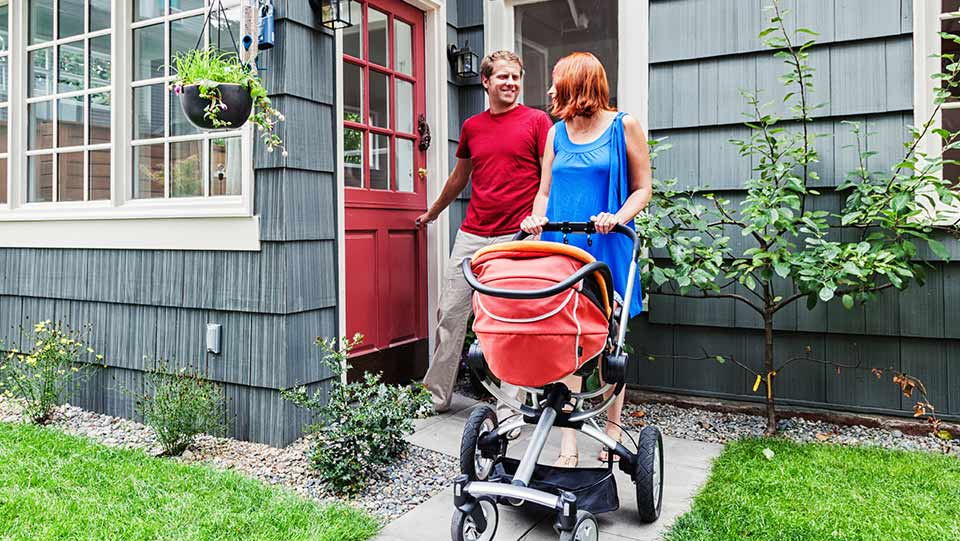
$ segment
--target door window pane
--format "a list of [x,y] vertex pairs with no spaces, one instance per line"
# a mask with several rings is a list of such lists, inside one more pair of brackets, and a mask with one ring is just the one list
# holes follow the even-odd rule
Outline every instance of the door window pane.
[[58,92],[70,92],[84,89],[85,55],[84,42],[81,40],[62,45],[58,49]]
[[133,36],[134,80],[139,80],[160,77],[164,75],[164,60],[163,23],[151,26],[134,29]]
[[187,135],[199,133],[199,129],[189,122],[183,112],[180,102],[180,97],[172,91],[169,92],[170,100],[170,135],[173,136]]
[[164,136],[164,99],[165,85],[159,84],[134,88],[134,126],[133,135],[134,139],[146,139]]
[[111,0],[89,0],[89,31],[93,32],[106,29],[111,26]]
[[387,15],[372,8],[368,8],[368,37],[369,61],[384,66],[389,66],[388,61],[389,42],[388,39],[388,19]]
[[89,64],[90,68],[89,73],[89,88],[99,88],[109,86],[111,82],[111,38],[108,34],[89,40]]
[[30,150],[51,148],[53,140],[52,101],[43,102],[28,104],[28,147]]
[[0,154],[6,153],[8,149],[8,113],[7,108],[0,108]]
[[395,59],[395,70],[408,75],[413,75],[412,29],[410,25],[395,18],[394,23]]
[[408,139],[396,138],[396,147],[397,190],[401,192],[414,192],[414,141]]
[[5,159],[0,159],[0,204],[7,204],[7,181],[8,177],[7,166],[7,159],[3,158]]
[[30,156],[28,159],[28,169],[27,202],[47,202],[52,201],[53,189],[53,155],[44,155],[40,156]]
[[343,48],[345,54],[358,58],[363,58],[361,34],[363,26],[362,23],[363,16],[362,11],[362,6],[355,1],[351,1],[350,5],[351,13],[351,20],[353,25],[342,30],[343,38]]
[[83,201],[84,152],[81,152],[58,154],[58,201]]
[[170,5],[170,9],[171,13],[177,13],[200,8],[204,6],[204,0],[171,0]]
[[348,121],[359,123],[363,122],[362,112],[363,96],[363,68],[354,64],[348,62],[344,62],[344,92],[343,96],[344,102],[344,119]]
[[198,15],[198,16],[175,20],[170,22],[170,65],[174,65],[174,58],[177,53],[191,51],[197,44],[198,38],[203,30],[204,15]]
[[84,23],[84,0],[59,0],[58,5],[58,37],[61,39],[77,35],[83,33]]
[[390,128],[389,107],[389,76],[370,70],[369,73],[369,86],[370,98],[369,105],[370,125],[386,128]]
[[171,184],[171,197],[195,197],[203,195],[203,176],[201,150],[201,141],[187,141],[187,142],[170,143],[171,162],[170,166]]
[[619,57],[618,32],[618,2],[595,2],[589,16],[589,27],[575,32],[562,32],[558,29],[573,29],[578,28],[572,19],[569,0],[550,0],[531,4],[516,5],[515,10],[516,49],[524,62],[525,74],[523,81],[523,100],[526,105],[548,111],[550,103],[547,93],[549,87],[552,68],[559,59],[575,51],[584,51],[592,53],[599,59],[605,68],[610,89],[611,106],[616,106],[616,95]]
[[89,200],[105,200],[110,199],[110,189],[111,161],[110,150],[98,150],[88,152],[89,166]]
[[62,98],[57,101],[58,115],[58,127],[57,146],[64,147],[82,146],[84,144],[83,105],[83,96],[76,96],[69,98]]
[[365,135],[363,131],[348,128],[344,130],[344,171],[345,185],[349,187],[363,187],[363,165],[364,143]]
[[[5,56],[0,58],[0,102],[4,102],[8,100],[8,84],[9,80],[8,65],[8,58]],[[4,41],[4,36],[0,36],[0,42]]]
[[88,105],[89,144],[93,145],[110,143],[111,139],[111,101],[109,92],[90,95]]
[[164,0],[133,0],[134,10],[134,21],[138,21],[152,18],[162,16],[164,15]]
[[[240,31],[240,21],[242,17],[241,5],[226,10],[226,17],[218,21],[216,16],[211,17],[209,28],[209,42],[211,47],[218,49],[223,53],[236,55],[237,49],[241,38]],[[198,34],[194,34],[194,41],[191,45],[191,47],[196,44],[196,39]],[[237,42],[236,48],[233,40]]]
[[233,138],[215,139],[211,140],[210,163],[210,196],[240,195],[242,182],[241,140],[238,136]]
[[164,198],[164,144],[155,145],[145,145],[134,147],[133,158],[133,174],[134,180],[133,197],[139,199]]
[[9,27],[8,23],[9,19],[9,5],[7,4],[7,0],[1,0],[4,2],[0,6],[0,52],[8,50],[9,31]]
[[36,50],[29,53],[28,63],[29,97],[36,97],[50,95],[53,91],[53,47]]
[[370,188],[375,189],[390,189],[390,136],[372,134],[371,142],[370,163]]
[[396,105],[397,109],[396,126],[397,131],[408,133],[414,133],[413,92],[413,85],[405,81],[399,79],[395,79],[396,89]]
[[35,44],[53,40],[53,0],[28,0],[29,4],[29,9],[28,13],[29,21],[29,40],[30,44]]

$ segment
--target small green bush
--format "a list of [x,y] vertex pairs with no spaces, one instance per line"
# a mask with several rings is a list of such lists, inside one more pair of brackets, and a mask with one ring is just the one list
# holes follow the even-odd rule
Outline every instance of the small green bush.
[[225,401],[221,386],[205,380],[197,370],[190,368],[170,369],[166,362],[160,362],[156,371],[145,374],[145,393],[136,395],[136,409],[143,417],[144,423],[154,429],[165,456],[179,456],[193,441],[197,434],[221,435],[224,431]]
[[357,334],[352,341],[344,338],[339,349],[335,340],[318,339],[317,343],[324,351],[324,363],[335,374],[328,398],[319,392],[309,395],[304,386],[282,392],[284,398],[313,412],[319,421],[309,429],[318,439],[312,451],[311,460],[319,475],[330,488],[339,493],[354,494],[365,487],[371,475],[371,470],[390,464],[406,449],[407,444],[403,437],[413,431],[412,419],[427,414],[431,408],[430,393],[420,383],[410,387],[384,384],[379,374],[365,373],[361,381],[343,384],[343,376],[349,368],[346,359],[350,351],[363,340]]
[[94,350],[85,344],[85,337],[89,335],[89,326],[82,331],[72,329],[66,324],[46,320],[35,324],[31,332],[21,328],[24,344],[33,345],[33,349],[25,352],[13,349],[0,362],[0,390],[5,396],[22,400],[25,405],[24,414],[33,423],[46,424],[57,406],[61,404],[70,390],[92,374],[95,366],[81,361],[82,357],[92,357],[99,362],[103,359],[102,355],[95,355]]

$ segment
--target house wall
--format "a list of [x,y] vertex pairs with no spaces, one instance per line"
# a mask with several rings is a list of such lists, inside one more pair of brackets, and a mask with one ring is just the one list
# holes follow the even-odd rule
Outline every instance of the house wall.
[[[756,164],[740,156],[728,140],[748,137],[742,114],[749,111],[738,89],[763,90],[763,101],[773,101],[773,112],[789,114],[781,100],[786,92],[777,78],[786,68],[756,37],[770,16],[762,8],[768,0],[653,0],[650,7],[650,136],[668,138],[673,147],[655,161],[657,178],[677,178],[687,187],[711,187],[736,203],[743,198],[743,184]],[[889,381],[877,381],[868,369],[893,367],[920,377],[926,385],[932,402],[945,417],[960,417],[960,327],[955,324],[960,311],[960,263],[935,262],[924,287],[885,292],[879,301],[847,311],[839,303],[819,304],[810,312],[801,301],[777,315],[775,348],[778,360],[802,355],[808,345],[814,358],[846,364],[859,362],[867,370],[841,370],[806,360],[792,364],[775,379],[781,401],[841,409],[910,414],[916,399],[903,397]],[[819,44],[810,50],[810,64],[816,69],[812,102],[829,104],[815,114],[814,131],[827,134],[816,142],[821,161],[813,169],[819,173],[823,209],[839,211],[843,197],[832,190],[857,163],[857,151],[846,146],[856,143],[843,121],[864,122],[872,133],[866,137],[866,149],[878,153],[868,164],[871,170],[886,171],[902,157],[908,128],[913,122],[912,0],[785,0],[788,27],[806,27],[820,32]],[[642,388],[723,397],[761,399],[751,391],[754,378],[733,364],[691,359],[705,354],[732,356],[753,367],[760,367],[763,349],[760,318],[731,299],[707,300],[650,295],[649,314],[635,320],[630,338],[638,353],[631,380]],[[960,257],[960,242],[945,239],[954,259]],[[734,233],[733,240],[746,248],[746,240]],[[793,289],[788,283],[779,285],[785,292]]]
[[[261,248],[259,252],[24,249],[0,249],[0,339],[6,346],[22,348],[17,327],[45,319],[62,320],[74,326],[92,324],[91,342],[109,366],[86,383],[69,401],[86,409],[134,418],[133,398],[122,390],[141,390],[143,372],[159,358],[181,365],[202,366],[210,379],[222,383],[226,394],[229,436],[280,445],[296,438],[308,420],[303,412],[280,399],[278,390],[300,384],[326,390],[330,376],[313,341],[318,336],[338,336],[338,293],[336,227],[338,201],[335,180],[334,40],[305,0],[276,0],[276,47],[258,57],[263,77],[276,107],[287,116],[279,131],[289,150],[287,158],[255,145],[255,213],[261,217]],[[205,323],[223,324],[223,351],[219,356],[205,353]]]

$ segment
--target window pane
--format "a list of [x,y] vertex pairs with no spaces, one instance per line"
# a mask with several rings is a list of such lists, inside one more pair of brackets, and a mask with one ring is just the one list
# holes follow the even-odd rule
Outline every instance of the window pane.
[[111,139],[111,96],[109,92],[92,94],[89,97],[88,115],[89,113],[89,145],[110,143]]
[[53,140],[52,105],[52,101],[48,101],[28,104],[28,148],[32,150],[50,148]]
[[241,140],[238,136],[233,138],[215,139],[211,140],[210,167],[210,175],[211,181],[210,196],[235,195],[241,195],[242,177]]
[[390,137],[382,135],[373,135],[370,156],[370,187],[374,189],[390,189]]
[[397,157],[396,161],[397,169],[397,190],[403,192],[414,192],[414,141],[406,139],[396,138],[396,147]]
[[31,45],[53,40],[53,0],[29,0],[29,41]]
[[344,53],[358,58],[363,58],[361,38],[362,27],[362,6],[355,1],[351,1],[350,5],[351,13],[351,20],[353,25],[342,30],[343,38],[343,47]]
[[82,146],[84,144],[83,105],[83,96],[76,96],[69,98],[62,98],[57,101],[58,113],[58,129],[57,145],[60,147]]
[[164,76],[164,59],[163,24],[158,24],[133,30],[134,50],[134,80],[140,80]]
[[369,73],[369,87],[370,97],[369,106],[370,124],[377,127],[389,128],[389,76],[370,70]]
[[183,112],[180,102],[180,97],[176,95],[173,91],[170,91],[170,136],[186,135],[199,133],[199,129],[189,122]]
[[413,92],[413,85],[405,81],[399,79],[395,79],[396,89],[396,105],[397,109],[396,130],[407,133],[414,133]]
[[[960,131],[960,110],[954,109],[944,109],[942,112],[942,125],[943,129],[952,132]],[[943,179],[951,182],[955,186],[959,184],[958,179],[960,179],[960,164],[945,164],[943,168]],[[960,162],[960,150],[956,149],[943,152],[943,158],[946,160],[952,160]]]
[[6,108],[0,108],[0,154],[6,153],[8,149],[8,113]]
[[99,150],[88,152],[89,166],[89,200],[106,200],[110,198],[111,155],[109,150]]
[[[5,102],[8,98],[8,85],[9,81],[8,68],[8,61],[7,57],[2,57],[0,60],[0,102]],[[4,36],[0,36],[0,41],[4,41]]]
[[133,197],[137,199],[164,198],[164,144],[155,145],[146,145],[134,147],[133,158],[133,174],[134,180]]
[[146,139],[164,136],[164,100],[165,84],[155,84],[147,86],[134,88],[134,122],[133,139]]
[[84,89],[85,55],[84,42],[81,40],[59,46],[58,67],[58,92],[70,92]]
[[133,0],[134,8],[134,21],[138,21],[158,17],[164,15],[164,0]]
[[58,201],[83,201],[83,190],[84,152],[75,152],[73,153],[58,154]]
[[109,28],[111,25],[111,0],[89,0],[89,30],[92,32]]
[[344,132],[344,171],[345,185],[351,187],[363,187],[363,165],[364,143],[365,135],[363,131],[347,128]]
[[53,92],[53,47],[33,51],[29,53],[28,68],[28,80],[31,81],[29,92],[29,97],[35,97],[48,95]]
[[960,11],[960,0],[942,0],[942,12],[953,12]]
[[204,0],[171,0],[170,7],[171,14],[200,8],[204,6]]
[[189,141],[185,142],[171,143],[170,148],[171,162],[170,166],[171,182],[171,197],[190,197],[203,196],[203,176],[201,152],[201,141]]
[[89,64],[90,68],[89,79],[89,88],[99,88],[109,86],[111,82],[111,39],[109,35],[99,37],[89,40]]
[[395,70],[408,75],[413,75],[412,31],[412,27],[408,24],[396,19],[394,20],[395,52]]
[[204,15],[194,16],[170,22],[170,64],[175,65],[173,60],[177,52],[185,52],[193,49],[197,44],[198,39],[203,29]]
[[41,156],[32,156],[28,158],[28,175],[27,198],[27,202],[47,202],[52,201],[53,189],[53,155],[45,155]]
[[9,7],[6,0],[2,0],[2,5],[0,5],[0,52],[8,50],[7,43],[9,39]]
[[7,159],[0,159],[0,204],[4,204],[7,203],[7,181],[8,177],[7,166]]
[[376,63],[382,66],[388,66],[388,54],[389,46],[387,26],[388,20],[387,15],[369,7],[368,12],[369,21],[368,35],[369,61]]
[[58,34],[60,39],[66,38],[83,33],[84,29],[84,0],[59,0],[58,7]]
[[348,62],[344,62],[344,91],[343,95],[344,103],[344,120],[360,123],[363,122],[362,114],[363,94],[363,68],[354,64]]
[[[216,48],[225,53],[229,53],[235,55],[241,38],[240,31],[240,22],[242,15],[241,6],[237,6],[226,10],[226,18],[218,22],[217,17],[211,17],[209,28],[209,42],[212,47]],[[196,44],[197,34],[194,34],[192,46]],[[237,47],[234,46],[234,39],[237,43]]]

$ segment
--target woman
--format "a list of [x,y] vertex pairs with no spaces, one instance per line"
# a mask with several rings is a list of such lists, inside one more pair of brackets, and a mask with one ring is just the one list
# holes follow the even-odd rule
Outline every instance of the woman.
[[[548,133],[540,186],[533,208],[533,214],[522,221],[521,230],[533,235],[541,234],[543,225],[551,221],[594,221],[599,235],[589,246],[584,235],[570,235],[567,240],[610,266],[615,289],[620,299],[624,297],[633,244],[623,235],[607,235],[618,223],[632,226],[635,216],[647,206],[652,196],[650,157],[643,129],[637,120],[609,106],[609,89],[605,70],[597,58],[590,53],[578,52],[560,59],[553,71],[553,84],[548,93],[552,102],[552,116],[562,119]],[[573,467],[578,463],[576,435],[572,429],[563,429],[560,455],[555,465]],[[624,396],[622,392],[608,411],[607,434],[617,442],[621,436],[620,423]],[[636,276],[633,298],[624,300],[632,318],[642,310],[642,296]],[[579,388],[576,376],[570,376],[563,381],[570,389]],[[543,233],[543,240],[560,240],[556,233]],[[607,452],[605,448],[598,459],[607,461]]]

